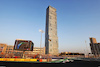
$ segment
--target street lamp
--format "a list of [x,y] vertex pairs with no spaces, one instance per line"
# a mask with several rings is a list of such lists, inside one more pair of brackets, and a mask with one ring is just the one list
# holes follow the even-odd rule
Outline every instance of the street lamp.
[[40,59],[41,57],[41,50],[42,38],[42,33],[44,33],[44,31],[40,29],[39,32],[41,32],[41,36],[40,45]]
[[86,48],[88,59],[89,57],[88,53],[89,53],[87,46],[87,43],[85,39],[86,47]]

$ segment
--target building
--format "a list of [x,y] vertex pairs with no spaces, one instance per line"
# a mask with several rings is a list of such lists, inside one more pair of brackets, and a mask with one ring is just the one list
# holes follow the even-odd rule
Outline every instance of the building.
[[7,46],[7,44],[0,43],[0,54],[3,53],[1,54],[5,54]]
[[96,38],[90,38],[90,42],[93,43],[97,43]]
[[6,53],[9,53],[7,54],[13,53],[13,46],[12,45],[8,45],[6,49]]
[[[6,54],[11,55],[12,54],[14,56],[22,56],[23,55],[23,51],[18,50],[14,50],[14,46],[10,45],[7,45],[5,52]],[[26,56],[27,55],[31,55],[29,54],[34,55],[42,53],[40,54],[44,55],[45,53],[45,47],[44,47],[40,49],[39,47],[35,47],[34,46],[33,51],[25,51]],[[40,52],[40,51],[41,51],[42,52]]]
[[37,47],[34,47],[33,52],[33,54],[45,54],[45,47],[41,48]]
[[6,51],[7,45],[3,43],[0,43],[0,57],[4,57],[6,53]]
[[90,46],[92,54],[94,54],[96,56],[100,56],[100,43],[97,43],[96,38],[91,37],[90,40]]
[[58,42],[57,29],[57,18],[56,9],[54,7],[48,6],[48,8],[46,10],[46,27],[45,32],[46,30],[45,35],[45,45],[46,49],[45,53],[48,54],[57,55],[58,53]]
[[[13,50],[14,46],[10,45],[8,45],[6,51],[7,54],[11,54],[12,53],[16,56],[21,56],[23,53],[23,51],[17,50]],[[41,54],[39,53],[44,54],[45,54],[45,47],[44,47],[40,49],[40,47],[35,47],[34,46],[33,51],[25,51],[25,54],[31,54],[35,55],[36,54]],[[41,51],[41,52],[40,53],[40,51]]]
[[79,53],[67,52],[62,52],[58,55],[60,56],[73,57],[85,57],[84,53]]
[[41,48],[39,47],[35,47],[34,46],[33,51],[26,51],[26,54],[34,54],[32,55],[40,54],[44,55],[45,53],[45,47]]
[[[14,46],[13,45],[9,45],[1,43],[0,44],[0,57],[10,57],[8,58],[15,57],[15,56],[22,57],[23,55],[23,51],[18,50],[14,50]],[[41,48],[39,47],[35,47],[34,46],[33,51],[25,51],[25,56],[29,57],[27,56],[33,56],[41,53],[41,55],[44,55],[45,53],[45,47]]]
[[5,52],[5,54],[6,52],[5,57],[11,57],[18,56],[22,56],[23,52],[22,51],[14,50],[14,46],[12,45],[7,45],[7,47]]

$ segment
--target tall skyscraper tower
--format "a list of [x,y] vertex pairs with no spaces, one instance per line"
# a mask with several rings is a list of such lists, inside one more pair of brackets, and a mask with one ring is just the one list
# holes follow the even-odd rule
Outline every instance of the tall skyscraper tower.
[[44,53],[48,54],[57,55],[58,53],[58,43],[57,30],[57,18],[56,9],[54,7],[48,6],[48,8],[46,10],[46,27],[45,32],[46,30],[45,35],[45,44],[46,52]]
[[97,43],[96,38],[92,38],[94,37],[90,38],[90,42],[93,43]]
[[91,37],[90,40],[90,46],[92,54],[94,54],[96,56],[100,56],[100,43],[97,43],[96,38]]

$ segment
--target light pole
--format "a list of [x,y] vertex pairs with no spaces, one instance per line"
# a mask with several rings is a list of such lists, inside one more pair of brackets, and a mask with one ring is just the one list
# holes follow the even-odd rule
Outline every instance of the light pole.
[[86,47],[86,48],[88,59],[89,57],[88,52],[89,54],[88,50],[87,43],[85,39]]
[[44,33],[44,31],[40,29],[39,32],[41,32],[41,36],[40,45],[40,59],[41,57],[41,51],[42,39],[42,33]]

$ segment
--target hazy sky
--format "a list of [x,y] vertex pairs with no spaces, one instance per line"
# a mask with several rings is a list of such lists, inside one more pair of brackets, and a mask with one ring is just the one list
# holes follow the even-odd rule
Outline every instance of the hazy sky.
[[[34,42],[35,46],[36,47],[40,47],[40,40],[41,34],[39,31],[39,29],[41,29],[45,31],[46,15],[46,8],[50,5],[55,8],[57,9],[57,27],[59,47],[59,52],[67,51],[72,52],[86,52],[90,51],[90,45],[89,47],[90,40],[89,42],[89,37],[93,37],[97,39],[97,42],[100,42],[100,0],[0,0],[0,43],[5,43],[9,45],[14,45],[15,38],[16,39],[20,39],[31,40]],[[45,44],[45,34],[43,34],[42,45],[43,48]],[[87,45],[87,48],[89,49],[86,49],[86,45]],[[85,42],[86,39],[86,43]]]

